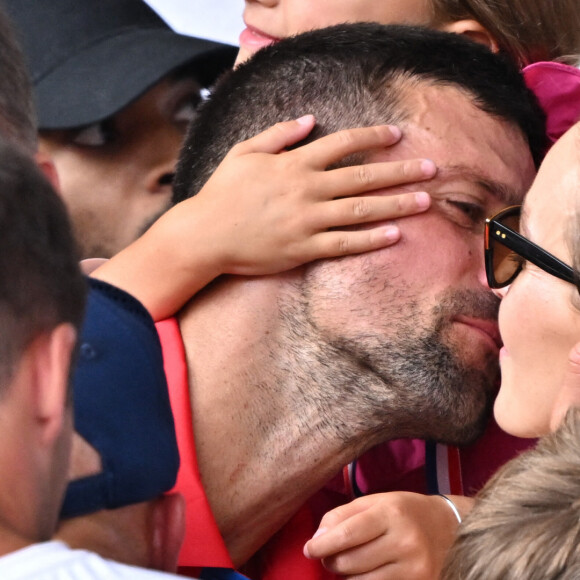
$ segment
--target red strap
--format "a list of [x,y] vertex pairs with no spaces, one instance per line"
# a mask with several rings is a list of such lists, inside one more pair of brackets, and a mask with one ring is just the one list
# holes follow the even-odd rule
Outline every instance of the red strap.
[[184,543],[179,558],[179,567],[215,567],[232,568],[233,565],[219,531],[203,489],[197,464],[193,427],[193,421],[189,391],[187,367],[184,348],[178,324],[175,318],[170,318],[156,324],[163,351],[164,365],[168,383],[170,399],[173,412],[181,462],[176,484],[172,492],[179,492],[184,496],[186,505],[186,530]]

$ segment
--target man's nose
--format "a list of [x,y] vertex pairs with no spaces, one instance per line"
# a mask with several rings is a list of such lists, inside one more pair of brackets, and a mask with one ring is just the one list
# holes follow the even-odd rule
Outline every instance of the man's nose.
[[175,160],[157,165],[150,170],[147,177],[146,188],[151,193],[166,193],[172,186],[175,174],[176,160]]
[[498,289],[492,289],[493,292],[498,298],[503,299],[509,290],[510,286],[509,285]]
[[[492,291],[500,299],[504,298],[510,286],[506,286],[498,289],[492,289],[489,284],[487,277],[485,265],[480,268],[478,275],[479,281],[481,285],[487,289]],[[483,265],[483,259],[482,262]]]
[[167,130],[157,133],[152,142],[154,143],[149,165],[146,174],[146,179],[145,186],[148,192],[153,193],[166,193],[170,190],[172,186],[179,154],[183,139],[183,134],[179,131],[170,128]]
[[491,287],[487,278],[487,272],[485,266],[485,261],[482,257],[481,264],[478,274],[479,283],[485,288],[492,291],[500,300],[504,298],[509,288],[509,285],[502,288],[491,288]]
[[491,289],[489,285],[486,272],[485,261],[485,255],[483,246],[483,242],[481,246],[478,250],[477,256],[478,264],[478,281],[485,289],[489,290]]

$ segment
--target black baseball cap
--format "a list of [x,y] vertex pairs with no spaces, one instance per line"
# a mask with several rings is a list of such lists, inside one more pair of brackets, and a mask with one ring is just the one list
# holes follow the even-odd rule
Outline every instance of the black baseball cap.
[[151,316],[135,298],[121,290],[102,281],[88,278],[90,289],[84,323],[80,333],[78,361],[72,377],[75,429],[100,455],[102,470],[98,473],[69,482],[60,517],[72,517],[154,499],[174,486],[179,466],[179,454],[160,342]]
[[151,8],[142,0],[2,0],[2,5],[15,26],[27,59],[34,86],[39,129],[64,129],[95,123],[113,115],[139,97],[169,73],[185,65],[191,68],[192,74],[204,88],[211,86],[218,76],[233,65],[237,52],[237,47],[177,33]]

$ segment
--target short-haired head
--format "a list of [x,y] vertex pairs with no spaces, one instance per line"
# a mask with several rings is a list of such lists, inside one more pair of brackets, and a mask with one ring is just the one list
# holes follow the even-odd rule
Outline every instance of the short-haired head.
[[84,308],[86,285],[78,266],[78,257],[64,205],[31,157],[5,141],[0,141],[0,396],[23,352],[33,339],[63,323],[70,323],[79,328]]
[[522,454],[504,466],[490,481],[480,493],[475,507],[460,527],[457,539],[448,556],[441,578],[445,580],[518,580],[524,578],[534,580],[573,580],[580,577],[580,410],[572,408],[568,413],[560,428],[554,433],[542,439],[536,448]]
[[32,87],[24,56],[19,46],[11,23],[4,13],[0,4],[0,134],[5,138],[18,145],[29,153],[34,153],[36,149],[36,119],[33,106]]
[[235,47],[175,32],[145,0],[2,0],[5,10],[17,29],[32,77],[40,130],[65,129],[93,124],[113,116],[143,95],[156,84],[182,67],[188,65],[187,71],[204,87],[208,87],[222,71],[232,65],[235,57]]
[[433,26],[441,26],[462,20],[473,19],[486,29],[497,43],[499,50],[511,57],[515,62],[522,66],[538,61],[557,60],[580,53],[580,6],[576,0],[511,0],[507,1],[487,0],[431,0],[434,16]]
[[260,51],[237,69],[222,78],[191,127],[184,146],[175,182],[174,202],[196,194],[228,151],[237,143],[253,136],[278,122],[294,119],[306,114],[313,114],[318,122],[309,140],[343,129],[391,123],[402,123],[412,112],[404,97],[422,83],[457,87],[480,109],[519,128],[529,145],[536,164],[540,163],[545,147],[545,131],[543,114],[516,67],[506,59],[493,54],[486,48],[463,38],[459,35],[412,27],[361,23],[341,25],[309,32],[283,40]]

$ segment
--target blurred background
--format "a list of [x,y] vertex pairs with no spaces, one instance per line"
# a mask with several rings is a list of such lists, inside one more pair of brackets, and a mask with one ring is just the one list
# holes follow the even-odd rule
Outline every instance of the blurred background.
[[237,45],[239,35],[243,28],[242,14],[244,6],[244,0],[146,0],[177,32],[224,42]]

